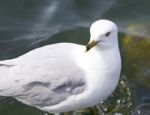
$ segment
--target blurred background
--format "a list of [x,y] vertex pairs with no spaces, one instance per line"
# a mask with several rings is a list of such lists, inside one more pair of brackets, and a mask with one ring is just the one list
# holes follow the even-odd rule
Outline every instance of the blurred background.
[[[150,115],[150,11],[150,0],[0,0],[0,60],[9,59],[17,57],[35,48],[54,43],[63,42],[72,42],[82,44],[86,44],[88,41],[90,36],[89,33],[89,28],[92,23],[93,22],[100,19],[108,19],[114,21],[118,25],[119,31],[119,40],[123,66],[122,71],[120,82],[115,92],[107,100],[100,104],[92,108],[81,110],[77,110],[76,113],[78,115],[111,115],[115,114],[126,115]],[[44,112],[32,107],[27,106],[9,97],[0,97],[0,115],[44,115]]]

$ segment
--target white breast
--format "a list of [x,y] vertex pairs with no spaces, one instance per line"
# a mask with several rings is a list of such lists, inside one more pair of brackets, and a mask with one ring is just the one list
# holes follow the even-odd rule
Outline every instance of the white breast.
[[92,49],[92,51],[86,54],[86,60],[83,60],[84,64],[83,63],[84,67],[83,67],[87,72],[87,80],[89,95],[89,100],[94,103],[99,103],[97,102],[102,101],[106,99],[115,89],[118,83],[120,75],[121,66],[121,62],[119,50],[118,48],[110,49],[112,50],[106,51],[108,52],[102,51],[100,52],[95,49]]

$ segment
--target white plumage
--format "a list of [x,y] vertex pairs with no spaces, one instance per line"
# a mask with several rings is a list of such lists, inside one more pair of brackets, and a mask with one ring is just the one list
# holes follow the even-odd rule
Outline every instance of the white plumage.
[[121,64],[120,55],[118,45],[117,27],[113,22],[106,20],[99,20],[92,24],[90,31],[91,33],[91,37],[90,42],[87,46],[88,51],[86,51],[86,47],[84,46],[71,43],[60,43],[46,46],[38,48],[23,55],[17,58],[9,60],[0,61],[0,95],[5,96],[11,96],[20,101],[28,105],[33,106],[45,111],[53,113],[57,113],[69,111],[81,108],[89,107],[95,105],[101,101],[105,100],[114,90],[116,88],[119,78],[120,74]]

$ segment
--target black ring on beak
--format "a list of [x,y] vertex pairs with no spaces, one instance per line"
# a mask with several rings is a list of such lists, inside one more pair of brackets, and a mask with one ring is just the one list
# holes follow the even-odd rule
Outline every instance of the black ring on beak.
[[86,52],[90,50],[92,48],[98,44],[96,43],[100,43],[98,42],[97,42],[93,40],[92,41],[88,41],[90,42],[86,45]]

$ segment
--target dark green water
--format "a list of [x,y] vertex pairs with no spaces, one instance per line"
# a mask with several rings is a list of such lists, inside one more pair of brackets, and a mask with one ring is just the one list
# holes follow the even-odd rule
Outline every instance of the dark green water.
[[[0,0],[0,60],[14,58],[23,54],[33,49],[49,44],[60,42],[72,42],[82,44],[86,44],[89,39],[89,28],[92,22],[99,19],[108,19],[114,21],[118,25],[119,29],[119,39],[123,65],[120,83],[119,84],[115,92],[100,106],[98,105],[95,107],[83,110],[76,111],[76,115],[82,115],[80,114],[89,115],[99,114],[108,115],[112,115],[116,113],[121,113],[124,115],[150,115],[150,47],[150,1],[146,0],[142,1],[143,0]],[[0,97],[0,115],[44,115],[44,112],[28,106],[22,104],[11,98]]]

